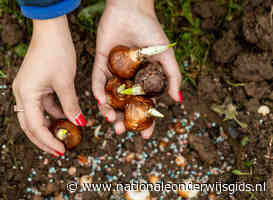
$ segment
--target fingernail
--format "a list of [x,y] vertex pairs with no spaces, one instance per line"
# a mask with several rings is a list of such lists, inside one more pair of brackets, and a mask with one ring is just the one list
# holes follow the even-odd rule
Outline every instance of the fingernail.
[[97,99],[97,103],[100,107],[101,104],[100,100]]
[[181,92],[180,90],[178,94],[179,96],[179,100],[182,105],[183,99],[182,90]]
[[53,157],[57,158],[60,157],[54,154],[51,154]]
[[80,113],[75,119],[76,124],[82,127],[84,127],[86,125],[86,121],[83,115]]
[[147,134],[142,134],[143,139],[149,139],[151,136],[151,134],[145,133]]
[[61,156],[64,156],[64,153],[62,153],[56,150],[55,152]]

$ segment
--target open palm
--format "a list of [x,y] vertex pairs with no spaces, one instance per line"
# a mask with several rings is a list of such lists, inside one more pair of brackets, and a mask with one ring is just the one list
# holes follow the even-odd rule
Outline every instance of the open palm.
[[[108,69],[107,66],[108,55],[112,48],[118,45],[125,45],[131,47],[143,47],[147,46],[169,44],[169,41],[162,29],[154,12],[149,13],[136,9],[119,9],[115,7],[108,6],[105,11],[100,22],[97,35],[97,40],[96,55],[92,77],[92,88],[95,96],[99,103],[99,108],[102,113],[109,121],[114,123],[115,130],[118,135],[126,131],[123,121],[123,114],[114,110],[107,102],[105,91],[105,85],[107,80],[113,76]],[[181,81],[181,74],[178,67],[173,50],[171,49],[158,56],[153,56],[153,58],[161,62],[166,73],[169,79],[169,95],[176,101],[180,101],[181,97],[179,94],[179,89]],[[152,135],[154,124],[153,126],[143,131],[142,132],[142,136],[147,139]]]

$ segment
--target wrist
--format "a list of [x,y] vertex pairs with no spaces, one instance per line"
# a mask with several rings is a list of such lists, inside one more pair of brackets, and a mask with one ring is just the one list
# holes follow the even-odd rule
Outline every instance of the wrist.
[[69,28],[66,16],[65,15],[63,16],[51,19],[45,20],[33,20],[33,37],[37,36],[40,37],[44,37],[42,36],[48,37],[48,35],[53,35],[64,34],[67,32],[69,32]]
[[138,10],[138,11],[150,14],[154,14],[155,13],[154,4],[154,0],[107,0],[107,7],[110,7],[120,9],[124,9],[132,11],[134,10]]

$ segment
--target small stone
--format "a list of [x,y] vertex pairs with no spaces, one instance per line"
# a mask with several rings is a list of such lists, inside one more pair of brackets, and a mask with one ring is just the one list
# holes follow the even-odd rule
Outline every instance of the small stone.
[[269,114],[270,112],[270,110],[268,106],[264,105],[260,106],[258,109],[258,113],[262,115],[263,116],[265,116]]
[[187,160],[181,155],[180,155],[176,158],[176,162],[177,166],[181,167],[185,167],[187,164]]
[[166,140],[162,139],[160,139],[159,148],[161,151],[164,151],[168,144],[168,142]]
[[48,160],[49,159],[45,158],[43,164],[46,165],[48,164]]
[[184,128],[180,122],[176,122],[174,125],[174,130],[179,134],[185,134],[187,132],[185,128]]
[[83,187],[85,184],[91,184],[92,182],[92,177],[88,175],[85,175],[81,177],[79,183],[80,181],[80,185]]
[[73,166],[68,169],[68,174],[72,176],[75,176],[77,170],[76,167]]
[[84,93],[85,93],[85,96],[89,97],[90,96],[90,92],[86,90]]
[[61,168],[62,165],[61,160],[58,160],[57,162],[59,167],[60,166]]
[[135,159],[135,153],[129,153],[126,157],[126,161],[129,162],[130,162]]

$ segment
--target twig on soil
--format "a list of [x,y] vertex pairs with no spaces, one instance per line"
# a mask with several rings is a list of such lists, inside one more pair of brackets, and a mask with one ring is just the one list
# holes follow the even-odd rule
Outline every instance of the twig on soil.
[[272,160],[273,160],[273,156],[272,155],[271,157],[272,153],[271,149],[273,141],[273,136],[272,134],[269,142],[269,145],[267,149],[267,155],[265,155],[265,158]]
[[268,159],[273,160],[273,156],[265,155],[264,157]]
[[241,87],[245,86],[245,83],[232,83],[231,81],[227,80],[226,79],[227,84],[232,86],[235,87]]

